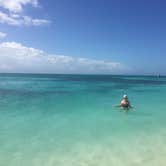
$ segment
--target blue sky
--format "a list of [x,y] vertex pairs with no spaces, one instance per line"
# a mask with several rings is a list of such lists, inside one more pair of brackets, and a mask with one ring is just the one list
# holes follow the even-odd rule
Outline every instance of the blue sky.
[[[12,0],[13,4],[10,5],[11,0],[4,0],[0,0],[0,32],[1,32],[7,35],[4,37],[0,37],[1,45],[6,47],[11,48],[12,42],[15,42],[15,47],[19,45],[19,49],[27,48],[31,47],[38,50],[41,50],[50,56],[54,56],[61,55],[73,58],[75,63],[75,59],[82,58],[89,59],[92,65],[92,60],[100,64],[103,70],[98,72],[101,73],[138,74],[166,74],[165,66],[166,57],[165,55],[166,49],[165,45],[166,41],[166,9],[165,11],[166,4],[165,0],[93,0],[46,0]],[[103,69],[104,61],[108,66],[107,62],[118,63],[118,68],[121,64],[121,69]],[[95,62],[95,66],[94,70],[84,71],[87,73],[93,72],[98,70]],[[3,17],[2,13],[13,19],[12,21]],[[55,73],[61,70],[52,69]],[[79,74],[79,67],[75,68]],[[62,73],[68,71],[63,69]],[[4,59],[2,63],[7,63]],[[6,1],[10,1],[6,5]],[[84,65],[81,67],[89,67]],[[7,46],[4,44],[8,42]],[[63,66],[64,62],[60,64]],[[84,72],[82,68],[80,71]],[[9,65],[8,63],[3,66]],[[5,53],[8,54],[7,50]],[[2,70],[4,73],[5,69]],[[68,64],[69,66],[73,64]]]

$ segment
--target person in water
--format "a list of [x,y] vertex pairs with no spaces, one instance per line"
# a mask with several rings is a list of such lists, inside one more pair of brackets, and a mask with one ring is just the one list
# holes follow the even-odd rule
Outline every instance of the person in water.
[[130,105],[130,101],[128,99],[127,95],[123,95],[123,99],[121,100],[120,105],[121,109],[128,110],[133,107]]

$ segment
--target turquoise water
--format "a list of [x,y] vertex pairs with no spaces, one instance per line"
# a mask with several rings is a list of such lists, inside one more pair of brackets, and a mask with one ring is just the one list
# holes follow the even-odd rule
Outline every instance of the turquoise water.
[[[166,165],[166,93],[166,77],[125,76],[75,75],[41,75],[7,74],[0,74],[0,165],[5,166],[111,166],[154,166],[158,165],[162,166]],[[119,103],[124,93],[128,94],[131,103],[135,108],[128,113],[122,112],[112,106]]]

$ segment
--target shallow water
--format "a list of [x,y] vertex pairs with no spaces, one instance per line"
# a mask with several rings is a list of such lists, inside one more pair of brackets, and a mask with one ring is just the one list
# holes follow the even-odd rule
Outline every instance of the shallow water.
[[[126,166],[157,166],[155,165],[165,166],[166,162],[166,123],[165,119],[166,115],[166,77],[125,76],[91,75],[35,75],[13,74],[1,74],[0,79],[0,165],[9,166],[69,166]],[[124,92],[128,95],[134,109],[127,113],[121,111],[117,108],[112,106],[118,104]]]

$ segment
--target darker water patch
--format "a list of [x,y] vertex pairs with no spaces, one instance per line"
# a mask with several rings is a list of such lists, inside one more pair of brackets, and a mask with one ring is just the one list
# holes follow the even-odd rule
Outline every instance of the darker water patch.
[[147,85],[166,85],[166,77],[145,76],[127,76],[105,75],[85,75],[59,74],[0,74],[0,80],[1,78],[9,80],[11,79],[12,81],[13,79],[19,81],[19,80],[37,82],[35,81],[44,82],[48,82],[46,81],[53,82],[57,82],[61,81],[63,82],[65,81],[70,82],[95,83],[108,83],[125,84],[129,84],[140,85],[138,84]]
[[63,95],[64,94],[71,94],[71,93],[70,91],[60,90],[44,91],[36,91],[22,90],[4,89],[0,89],[0,97],[11,96],[25,96],[32,97],[44,95],[55,94]]

